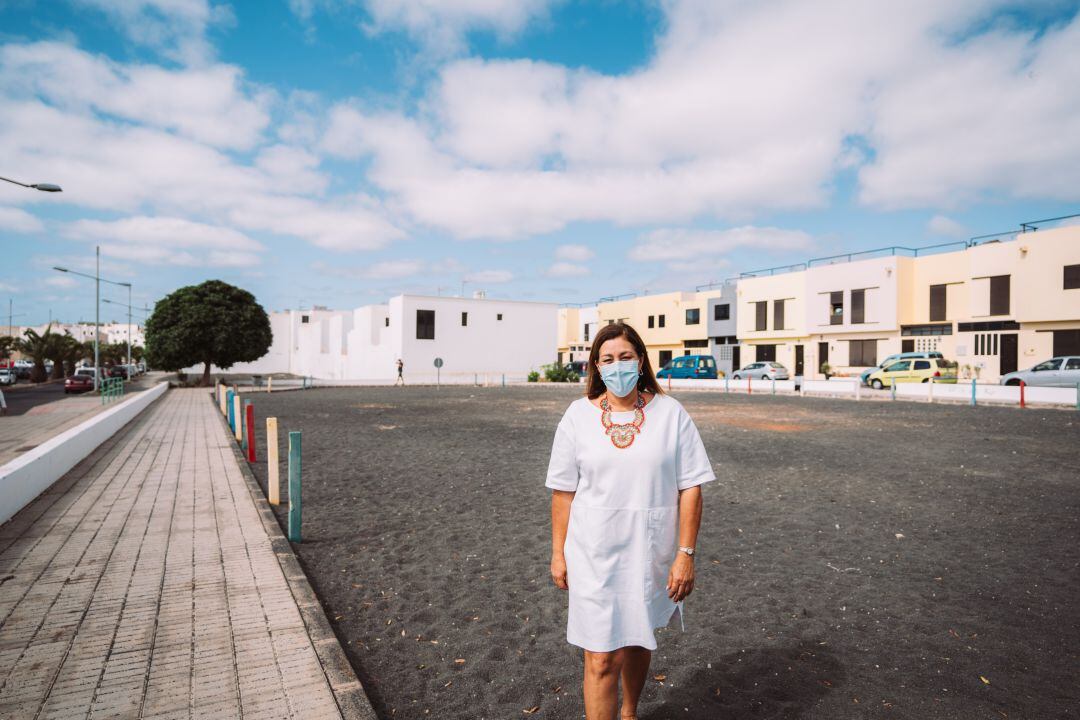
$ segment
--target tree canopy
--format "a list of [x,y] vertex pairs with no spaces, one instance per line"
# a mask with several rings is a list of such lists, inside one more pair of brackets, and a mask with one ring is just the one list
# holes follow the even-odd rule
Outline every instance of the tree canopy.
[[267,314],[251,293],[218,280],[210,280],[199,285],[182,287],[156,303],[153,313],[147,320],[145,330],[147,359],[152,367],[172,372],[201,363],[204,367],[203,384],[209,384],[210,365],[226,369],[239,362],[251,362],[267,354],[272,341],[272,332]]

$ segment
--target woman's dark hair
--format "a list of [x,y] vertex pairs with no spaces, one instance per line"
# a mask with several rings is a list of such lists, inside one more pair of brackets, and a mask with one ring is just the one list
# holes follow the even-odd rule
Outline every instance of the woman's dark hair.
[[637,391],[645,391],[658,394],[662,392],[651,365],[646,347],[639,335],[630,325],[619,322],[602,327],[593,339],[587,368],[586,393],[588,398],[593,399],[600,396],[606,392],[606,387],[600,375],[598,364],[601,346],[610,339],[623,337],[630,343],[641,360],[641,374],[638,381]]

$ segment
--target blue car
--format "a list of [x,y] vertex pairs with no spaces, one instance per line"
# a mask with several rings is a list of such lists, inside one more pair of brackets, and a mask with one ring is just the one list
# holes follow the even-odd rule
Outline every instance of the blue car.
[[860,375],[860,382],[864,385],[869,385],[869,376],[897,360],[914,358],[925,359],[933,358],[938,359],[944,359],[942,352],[932,351],[929,352],[906,352],[890,355],[883,360],[879,362],[877,366],[863,371]]
[[718,375],[716,363],[712,355],[688,355],[674,358],[656,373],[657,379],[664,379],[668,378],[677,379],[693,378],[702,379],[717,379]]

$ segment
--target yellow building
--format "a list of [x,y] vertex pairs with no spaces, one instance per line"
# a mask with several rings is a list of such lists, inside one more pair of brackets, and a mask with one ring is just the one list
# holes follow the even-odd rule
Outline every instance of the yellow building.
[[654,370],[658,370],[675,356],[710,353],[707,312],[710,298],[720,297],[722,289],[699,292],[675,292],[652,295],[645,295],[598,303],[598,321],[600,326],[621,322],[631,325],[641,336],[646,345]]
[[558,308],[557,335],[557,362],[561,365],[567,363],[587,361],[591,348],[591,340],[597,329],[597,307],[593,305],[566,305]]

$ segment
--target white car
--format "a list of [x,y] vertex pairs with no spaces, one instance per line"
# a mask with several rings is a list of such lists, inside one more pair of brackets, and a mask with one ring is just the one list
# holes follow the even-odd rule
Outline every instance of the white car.
[[1038,364],[1029,369],[1009,373],[1001,377],[999,381],[1001,385],[1019,385],[1021,381],[1030,386],[1063,387],[1075,387],[1080,384],[1080,356],[1058,356]]
[[0,368],[0,385],[14,385],[17,381],[17,376],[14,368],[8,368]]

